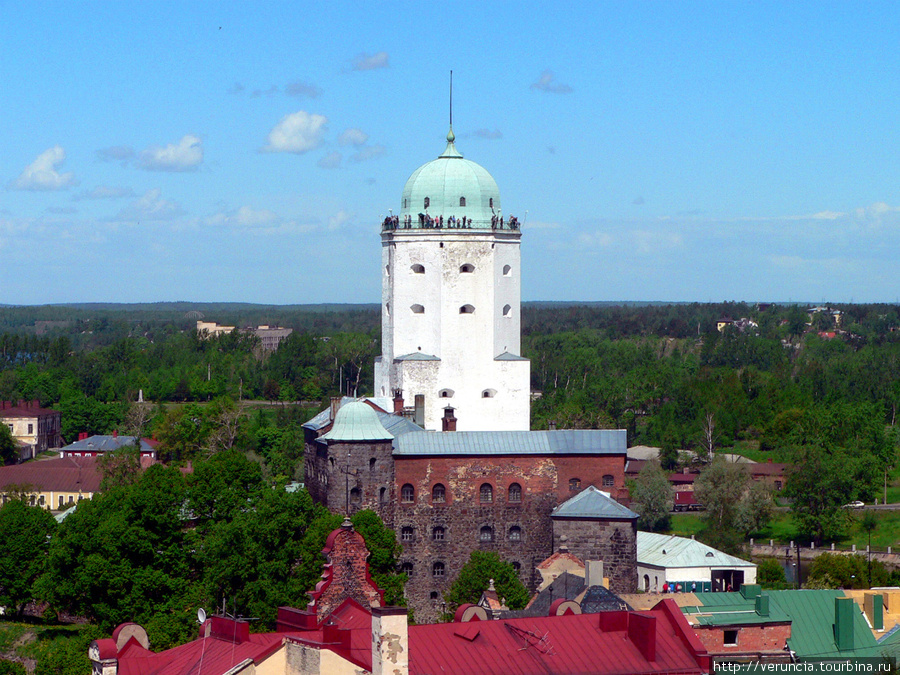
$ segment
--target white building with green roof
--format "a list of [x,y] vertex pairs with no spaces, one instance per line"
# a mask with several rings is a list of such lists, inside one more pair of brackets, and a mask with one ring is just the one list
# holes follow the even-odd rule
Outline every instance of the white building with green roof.
[[429,430],[441,430],[445,407],[454,408],[458,431],[528,430],[530,426],[530,362],[520,355],[520,247],[521,231],[517,219],[502,212],[498,185],[484,167],[465,159],[457,149],[451,127],[443,154],[414,171],[403,189],[399,214],[385,219],[382,232],[382,354],[375,363],[375,396],[390,397],[401,391],[404,407],[416,411],[416,420]]

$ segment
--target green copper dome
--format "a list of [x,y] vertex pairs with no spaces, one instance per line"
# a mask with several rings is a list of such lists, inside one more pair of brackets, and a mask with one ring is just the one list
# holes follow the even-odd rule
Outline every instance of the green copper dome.
[[353,401],[342,406],[338,411],[331,430],[321,436],[322,439],[336,442],[345,441],[363,441],[392,440],[394,436],[384,429],[375,412],[369,405],[361,401]]
[[[443,216],[442,228],[461,228],[464,217],[467,229],[491,229],[493,217],[498,221],[492,225],[499,227],[499,219],[502,215],[499,189],[491,175],[477,163],[464,159],[454,146],[455,137],[451,128],[447,136],[447,147],[438,158],[423,165],[411,174],[403,190],[399,223],[396,229],[416,229],[438,226]],[[455,219],[455,224],[451,224],[451,216]],[[434,219],[432,223],[428,223],[428,218]]]

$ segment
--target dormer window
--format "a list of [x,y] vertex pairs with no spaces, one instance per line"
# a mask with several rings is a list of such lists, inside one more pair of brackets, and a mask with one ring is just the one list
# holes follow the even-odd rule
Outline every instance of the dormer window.
[[459,204],[460,207],[465,207],[466,205],[466,198],[464,197],[460,197]]
[[430,207],[430,199],[429,197],[425,197],[424,200],[424,208],[427,209]]

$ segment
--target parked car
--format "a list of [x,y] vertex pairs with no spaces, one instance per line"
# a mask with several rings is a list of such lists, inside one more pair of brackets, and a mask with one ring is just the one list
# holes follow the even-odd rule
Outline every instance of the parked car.
[[843,508],[861,509],[865,507],[865,503],[859,500],[856,500],[842,506]]

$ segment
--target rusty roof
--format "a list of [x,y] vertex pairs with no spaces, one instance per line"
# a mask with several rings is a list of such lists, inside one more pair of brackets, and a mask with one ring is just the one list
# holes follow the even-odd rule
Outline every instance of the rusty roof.
[[97,458],[66,457],[47,460],[32,461],[21,464],[0,467],[0,492],[12,486],[29,485],[39,491],[94,493],[100,489],[101,473],[97,464]]

